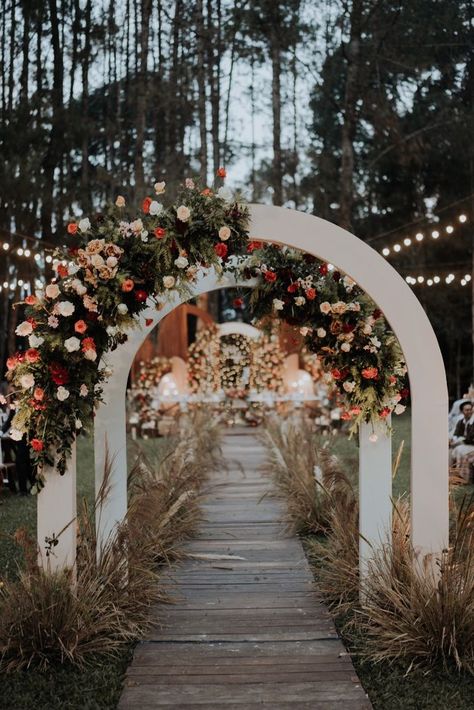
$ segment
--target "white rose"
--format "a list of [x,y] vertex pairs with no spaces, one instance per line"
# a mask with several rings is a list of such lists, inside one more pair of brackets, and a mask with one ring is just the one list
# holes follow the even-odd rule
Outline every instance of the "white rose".
[[338,315],[344,314],[346,312],[347,308],[347,307],[346,303],[345,303],[341,301],[334,303],[331,307],[332,312]]
[[346,289],[349,293],[352,290],[355,285],[355,281],[350,278],[351,277],[346,276],[343,278],[343,282]]
[[294,298],[296,306],[303,306],[306,301],[305,297],[299,296]]
[[62,386],[60,386],[57,391],[56,396],[59,401],[64,401],[68,398],[70,394],[69,390]]
[[34,375],[30,374],[24,374],[20,379],[20,383],[23,389],[29,389],[33,387],[35,383]]
[[80,349],[80,340],[76,337],[73,336],[64,341],[64,345],[67,351],[71,353]]
[[74,312],[75,311],[75,307],[71,302],[67,301],[62,301],[57,304],[59,314],[65,317],[71,316]]
[[87,349],[84,353],[84,357],[89,360],[91,361],[95,361],[97,358],[97,354],[95,350],[91,348],[89,349]]
[[15,332],[18,336],[22,336],[23,337],[28,336],[33,332],[33,328],[31,324],[27,321],[23,321],[23,322],[19,324],[15,330]]
[[353,392],[356,386],[356,383],[353,381],[345,381],[343,384],[343,388],[346,392],[350,393]]
[[112,269],[116,266],[117,266],[118,260],[117,258],[113,256],[109,256],[106,261],[107,268],[108,267]]
[[76,278],[71,282],[71,286],[76,293],[81,296],[85,294],[87,292],[87,288],[84,285],[80,280]]
[[183,269],[187,267],[189,263],[187,258],[183,256],[179,256],[174,262],[174,263],[178,268]]
[[91,258],[91,262],[94,267],[97,268],[101,268],[105,263],[104,258],[99,254],[93,254]]
[[317,336],[320,338],[324,338],[326,335],[326,330],[323,328],[318,328],[317,331]]
[[175,278],[172,276],[167,276],[163,277],[163,284],[165,288],[170,289],[175,285]]
[[32,348],[37,348],[43,344],[44,342],[44,338],[42,337],[36,336],[33,332],[33,334],[29,336],[29,346]]
[[381,341],[375,336],[374,336],[370,338],[370,341],[375,348],[380,348],[381,344]]
[[147,230],[143,230],[140,235],[141,240],[143,243],[147,243],[148,241],[148,232]]
[[150,203],[149,212],[150,215],[155,216],[160,215],[163,210],[163,205],[155,200]]
[[194,189],[195,185],[194,180],[191,178],[186,178],[185,181],[185,187],[188,189]]
[[349,342],[343,342],[341,346],[341,350],[345,352],[349,352],[351,348],[351,346]]
[[76,274],[79,270],[80,267],[76,264],[72,262],[69,262],[68,267],[68,272],[70,276]]
[[224,226],[220,228],[219,233],[219,237],[222,241],[226,241],[230,238],[231,234],[231,230],[228,226]]
[[121,315],[125,315],[128,311],[128,307],[125,303],[121,303],[117,306],[117,310]]
[[80,419],[76,419],[75,424],[76,431],[77,430],[81,429],[83,425],[82,426],[82,421]]
[[331,310],[331,304],[328,302],[324,302],[320,304],[320,311],[324,314],[329,314]]
[[86,385],[84,384],[82,384],[79,392],[81,397],[85,397],[87,396],[89,391]]
[[156,194],[159,195],[164,193],[165,191],[166,182],[164,181],[160,181],[162,182],[156,182],[154,185],[154,189]]
[[181,205],[177,210],[177,216],[179,220],[183,222],[187,222],[189,220],[191,213],[188,207]]
[[84,232],[85,232],[91,228],[91,224],[89,218],[85,218],[81,219],[78,224],[79,231]]
[[23,437],[23,432],[15,428],[11,428],[9,434],[10,438],[15,441],[20,441]]
[[284,301],[283,301],[279,299],[273,299],[273,310],[277,311],[282,310],[283,310],[284,306]]
[[372,326],[368,323],[366,323],[363,328],[363,333],[366,335],[370,335],[372,332]]
[[302,336],[304,337],[310,332],[310,328],[306,327],[301,327],[299,331]]
[[131,222],[129,226],[132,231],[136,233],[141,233],[143,229],[143,223],[141,219],[138,219],[132,222]]
[[49,299],[54,299],[58,297],[60,292],[59,287],[55,284],[49,284],[48,286],[47,284],[45,291],[46,297],[51,298]]
[[217,196],[222,199],[226,202],[231,202],[233,198],[233,194],[230,188],[229,188],[225,186],[221,186],[217,192]]
[[397,404],[394,409],[395,414],[398,415],[402,414],[406,409],[406,406],[399,404]]

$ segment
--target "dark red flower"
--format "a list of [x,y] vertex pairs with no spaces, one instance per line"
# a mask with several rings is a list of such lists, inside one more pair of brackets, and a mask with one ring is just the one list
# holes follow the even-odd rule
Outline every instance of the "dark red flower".
[[235,298],[233,301],[233,306],[238,309],[242,308],[243,304],[244,303],[242,298]]
[[313,288],[307,288],[305,292],[306,298],[309,300],[314,300],[316,297],[317,293],[315,289]]
[[355,327],[355,325],[348,323],[344,323],[342,327],[343,332],[345,333],[349,333],[353,331]]
[[217,255],[223,259],[227,256],[228,252],[228,248],[226,244],[222,242],[220,242],[214,246],[214,250]]
[[381,310],[379,309],[375,309],[372,315],[375,320],[379,319],[383,314]]
[[276,273],[274,271],[268,270],[264,273],[264,277],[267,282],[272,283],[276,281],[277,277]]
[[225,168],[221,167],[219,167],[217,171],[217,176],[221,178],[225,178],[227,175]]
[[263,242],[254,240],[248,243],[247,248],[247,252],[250,253],[263,247]]
[[402,388],[404,389],[400,390],[400,395],[402,398],[406,398],[409,396],[410,392],[409,388]]
[[334,271],[332,277],[335,282],[339,282],[341,278],[341,273],[338,271]]
[[293,293],[297,291],[299,287],[299,285],[297,282],[293,282],[295,283],[291,283],[288,287],[287,290],[289,293]]
[[67,226],[67,232],[72,235],[76,234],[78,229],[78,224],[76,223],[69,223]]
[[161,227],[157,227],[154,231],[154,234],[157,239],[161,239],[165,236],[166,232],[166,230],[165,229]]
[[39,439],[35,438],[31,440],[30,444],[34,451],[39,452],[43,450],[44,446],[43,442]]
[[60,278],[66,278],[68,275],[69,274],[67,266],[63,265],[64,264],[59,264],[57,267],[57,272]]
[[40,354],[38,350],[34,348],[30,348],[25,352],[26,361],[30,363],[34,363],[38,362],[40,358]]
[[69,374],[66,368],[62,365],[54,362],[49,365],[49,370],[52,381],[57,385],[64,385],[68,383],[70,378]]
[[328,265],[327,263],[323,263],[322,265],[321,263],[318,269],[319,273],[323,276],[327,275],[328,271]]
[[34,329],[37,327],[37,323],[35,319],[33,317],[30,317],[26,318],[26,321],[29,322],[33,329]]
[[336,380],[341,379],[341,372],[339,369],[335,368],[331,371],[331,373],[332,377]]
[[148,297],[148,295],[146,291],[139,289],[134,292],[134,296],[136,301],[142,303],[146,301]]

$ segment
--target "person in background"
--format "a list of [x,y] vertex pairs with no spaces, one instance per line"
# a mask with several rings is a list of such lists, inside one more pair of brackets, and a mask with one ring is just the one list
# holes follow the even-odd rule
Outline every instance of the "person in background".
[[453,433],[450,439],[450,464],[458,469],[459,474],[468,481],[470,474],[470,463],[474,453],[474,420],[473,407],[471,402],[467,400],[460,403],[460,409],[461,415],[457,422]]
[[[15,457],[15,462],[16,472],[19,490],[20,495],[28,495],[28,481],[32,487],[35,480],[33,469],[30,458],[30,451],[26,439],[26,435],[19,441],[13,441],[9,439],[10,446],[13,450]],[[9,407],[8,415],[1,427],[1,436],[8,438],[8,433],[11,427],[11,423],[15,414],[15,409],[12,402]]]

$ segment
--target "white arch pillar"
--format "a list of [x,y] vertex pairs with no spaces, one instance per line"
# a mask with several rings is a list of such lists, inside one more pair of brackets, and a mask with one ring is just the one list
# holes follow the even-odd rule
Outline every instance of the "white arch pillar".
[[[449,524],[448,501],[448,444],[447,429],[448,399],[444,366],[436,337],[429,321],[418,300],[402,278],[380,254],[351,234],[331,223],[308,214],[273,206],[251,205],[250,239],[276,242],[305,251],[336,266],[356,281],[380,307],[401,345],[408,368],[412,397],[411,516],[413,545],[420,554],[437,553],[448,545]],[[99,481],[102,476],[104,439],[107,431],[110,452],[115,458],[112,497],[100,520],[99,538],[104,539],[122,518],[126,509],[126,468],[124,394],[128,372],[138,347],[151,329],[178,303],[178,299],[158,313],[150,307],[141,315],[141,328],[131,332],[129,342],[106,357],[116,371],[104,389],[105,403],[99,408],[96,418],[96,451],[100,453],[95,464]],[[379,430],[377,442],[370,441],[371,428],[365,424],[360,431],[360,497],[361,513],[360,530],[367,542],[361,541],[362,568],[373,547],[377,548],[391,526],[391,458],[389,437]],[[195,287],[195,295],[221,287],[236,285],[226,277],[221,283],[212,272],[198,281]],[[144,318],[153,318],[152,324],[146,328]],[[50,498],[47,487],[40,495]]]

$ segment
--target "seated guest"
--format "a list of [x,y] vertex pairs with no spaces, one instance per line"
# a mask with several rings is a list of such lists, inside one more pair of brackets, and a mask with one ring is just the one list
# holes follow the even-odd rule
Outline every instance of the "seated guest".
[[456,466],[460,475],[468,480],[470,475],[470,463],[473,458],[474,452],[474,417],[472,405],[470,401],[463,401],[460,406],[461,416],[457,422],[452,436],[450,440],[450,464]]

